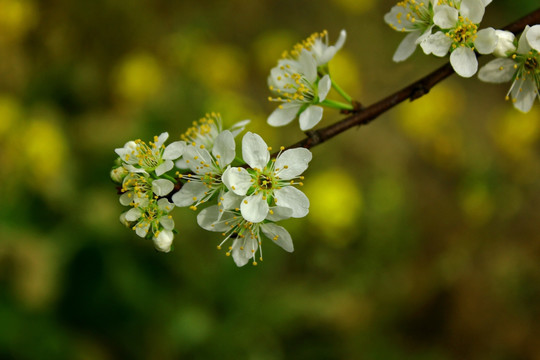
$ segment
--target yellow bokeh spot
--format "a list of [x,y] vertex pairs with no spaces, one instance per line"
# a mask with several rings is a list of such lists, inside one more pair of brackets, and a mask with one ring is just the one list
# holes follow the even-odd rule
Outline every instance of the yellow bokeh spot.
[[502,151],[515,160],[527,160],[531,158],[535,152],[534,146],[540,135],[540,126],[539,122],[540,116],[540,111],[534,106],[529,113],[524,114],[511,109],[496,121],[493,127],[492,135],[496,144]]
[[161,88],[163,84],[163,73],[157,60],[149,54],[139,53],[130,56],[124,59],[119,65],[115,74],[115,90],[124,99],[137,103],[144,102],[156,94]]
[[460,90],[446,84],[441,84],[435,88],[426,96],[398,107],[399,123],[404,132],[414,141],[425,147],[430,151],[425,152],[426,156],[432,157],[439,164],[447,166],[459,159],[462,149],[463,134],[458,121],[458,117],[461,113],[464,100]]
[[0,95],[0,138],[7,134],[11,127],[15,125],[19,121],[21,117],[21,109],[20,105],[16,99],[7,95]]
[[331,61],[329,64],[330,73],[334,81],[351,96],[355,99],[355,95],[359,94],[361,90],[361,85],[362,81],[358,69],[358,63],[345,49],[341,49]]
[[325,232],[326,238],[333,242],[339,241],[343,245],[352,239],[342,236],[338,236],[340,231],[345,230],[355,224],[361,215],[363,204],[362,194],[353,178],[342,169],[334,168],[307,178],[306,183],[305,192],[310,200],[310,221],[321,230]]
[[68,147],[65,139],[65,135],[55,120],[48,115],[40,115],[30,120],[22,135],[21,142],[23,154],[26,161],[26,167],[30,173],[29,180],[38,187],[42,187],[53,180],[64,175],[64,171],[67,165],[67,159]]
[[332,0],[337,6],[341,7],[344,11],[355,14],[360,14],[365,13],[369,11],[373,8],[375,4],[375,0]]
[[23,38],[26,33],[37,23],[37,10],[33,2],[21,0],[0,0],[0,44],[7,44],[18,41]]
[[198,79],[209,88],[216,91],[220,91],[237,87],[243,84],[247,78],[246,67],[242,58],[242,51],[231,46],[223,45],[208,45],[200,48],[196,49],[195,58],[193,65],[193,70]]

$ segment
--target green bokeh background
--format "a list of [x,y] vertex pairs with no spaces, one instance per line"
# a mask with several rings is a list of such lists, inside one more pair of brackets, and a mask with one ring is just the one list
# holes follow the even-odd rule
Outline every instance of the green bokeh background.
[[[508,85],[495,86],[452,76],[416,102],[399,105],[368,126],[351,130],[313,149],[314,157],[303,188],[312,202],[309,217],[284,222],[294,239],[295,251],[292,255],[271,244],[264,244],[265,260],[260,266],[239,268],[216,247],[221,236],[198,229],[193,211],[178,208],[174,214],[179,232],[172,253],[162,254],[117,221],[122,207],[109,176],[115,148],[134,138],[146,139],[167,130],[175,140],[194,121],[211,111],[221,112],[226,125],[248,118],[253,120],[248,130],[262,134],[270,146],[288,145],[304,137],[295,123],[283,128],[271,128],[264,122],[274,106],[267,101],[266,75],[282,52],[311,33],[327,29],[333,42],[342,28],[349,32],[345,47],[329,65],[337,81],[355,98],[367,105],[430,72],[445,61],[417,53],[405,63],[393,64],[390,58],[403,35],[391,30],[381,19],[395,2],[370,0],[293,1],[228,1],[0,0],[0,359],[540,359],[540,232],[540,109],[537,102],[529,114],[521,114],[504,100]],[[490,4],[482,25],[501,27],[535,9],[538,0],[500,1]],[[326,110],[323,125],[338,120],[341,115]]]

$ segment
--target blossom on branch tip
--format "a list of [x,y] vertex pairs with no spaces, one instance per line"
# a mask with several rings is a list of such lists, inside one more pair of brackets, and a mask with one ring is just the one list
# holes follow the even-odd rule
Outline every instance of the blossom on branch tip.
[[297,184],[302,186],[303,174],[312,158],[311,152],[304,148],[297,148],[286,150],[282,148],[276,159],[271,160],[268,146],[259,135],[249,132],[244,135],[242,142],[242,150],[243,158],[251,168],[246,169],[239,167],[231,167],[224,172],[222,180],[229,190],[243,198],[239,208],[243,218],[252,223],[257,223],[264,220],[270,212],[270,207],[274,205],[291,209],[291,217],[297,218],[306,216],[309,211],[309,200],[304,193],[293,186]]
[[479,72],[478,76],[482,81],[494,83],[500,83],[509,81],[513,81],[506,98],[512,100],[514,107],[523,112],[527,112],[531,109],[536,98],[540,99],[540,42],[537,41],[540,37],[540,25],[535,25],[531,27],[527,25],[519,39],[517,50],[507,58],[498,58],[486,64]]
[[328,73],[319,79],[315,59],[306,49],[302,49],[300,53],[297,61],[286,59],[279,61],[277,66],[272,69],[268,81],[269,88],[277,97],[269,97],[269,101],[281,103],[278,107],[269,117],[267,121],[270,126],[282,126],[286,125],[299,116],[300,128],[305,131],[310,129],[317,125],[322,118],[323,109],[319,104],[324,101],[333,84]]

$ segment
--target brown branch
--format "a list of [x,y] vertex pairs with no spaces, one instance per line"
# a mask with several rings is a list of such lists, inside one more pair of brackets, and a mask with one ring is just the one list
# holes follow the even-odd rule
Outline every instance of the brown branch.
[[[429,92],[434,86],[454,73],[450,63],[446,64],[419,80],[383,99],[363,109],[344,119],[326,127],[316,130],[306,132],[306,138],[288,147],[289,148],[301,147],[310,148],[320,144],[353,127],[367,124],[376,119],[380,115],[407,99],[412,101],[421,97]],[[516,34],[520,32],[528,25],[540,23],[540,9],[538,9],[503,28]]]

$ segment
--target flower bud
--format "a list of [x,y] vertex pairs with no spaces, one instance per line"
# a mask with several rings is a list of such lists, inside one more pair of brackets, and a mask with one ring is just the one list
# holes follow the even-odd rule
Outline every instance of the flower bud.
[[512,53],[516,51],[516,47],[514,43],[515,38],[514,34],[508,31],[500,30],[496,30],[496,34],[498,38],[498,42],[493,53],[494,56],[499,57],[508,57],[509,53]]
[[110,173],[110,176],[113,181],[120,184],[122,183],[124,178],[129,174],[129,171],[122,166],[119,166],[119,167],[112,169]]
[[161,230],[153,239],[155,246],[158,250],[164,252],[168,252],[170,251],[173,240],[174,235],[172,231],[166,230]]
[[120,215],[119,220],[123,225],[129,228],[130,227],[130,223],[126,218],[126,213],[128,212],[125,212]]

